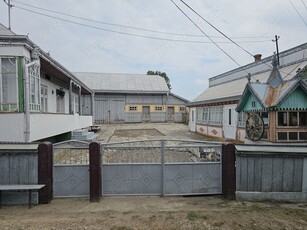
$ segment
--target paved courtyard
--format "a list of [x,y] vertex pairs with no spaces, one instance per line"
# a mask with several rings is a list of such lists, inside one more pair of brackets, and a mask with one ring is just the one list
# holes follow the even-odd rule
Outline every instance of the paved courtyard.
[[184,124],[174,123],[136,123],[132,124],[101,124],[101,130],[96,134],[99,134],[98,140],[102,143],[107,143],[128,141],[155,140],[163,139],[168,140],[177,140],[175,139],[184,140],[211,141],[218,141],[215,139],[211,138],[198,134],[189,131],[188,126]]

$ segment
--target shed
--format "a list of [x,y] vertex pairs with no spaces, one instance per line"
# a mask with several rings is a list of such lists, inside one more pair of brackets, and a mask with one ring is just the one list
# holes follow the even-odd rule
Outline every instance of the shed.
[[[183,122],[186,109],[185,104],[189,101],[170,92],[165,81],[162,77],[156,75],[134,74],[108,73],[75,72],[74,74],[90,88],[94,93],[94,118],[96,123],[113,123],[136,122],[164,122],[168,121],[175,122]],[[84,100],[87,100],[90,104],[90,99],[85,97]]]

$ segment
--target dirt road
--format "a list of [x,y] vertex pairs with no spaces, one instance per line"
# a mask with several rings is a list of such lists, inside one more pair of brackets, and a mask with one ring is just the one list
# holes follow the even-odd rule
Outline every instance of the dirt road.
[[108,229],[117,230],[140,229],[250,229],[306,229],[307,223],[307,204],[288,204],[266,203],[257,203],[228,201],[216,196],[206,196],[204,197],[167,197],[163,198],[157,197],[113,197],[103,198],[100,203],[89,203],[88,198],[68,199],[59,199],[53,200],[51,204],[45,205],[39,205],[29,209],[25,206],[4,206],[0,211],[0,229],[93,229]]

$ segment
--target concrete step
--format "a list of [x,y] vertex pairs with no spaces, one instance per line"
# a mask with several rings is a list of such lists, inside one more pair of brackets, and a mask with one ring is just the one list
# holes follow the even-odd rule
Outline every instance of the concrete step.
[[83,129],[80,129],[72,131],[72,135],[75,136],[80,136],[87,135],[85,134],[89,131]]
[[88,132],[88,130],[74,130],[72,133],[71,139],[76,140],[87,141],[91,141],[95,139],[97,139],[98,135],[93,132]]

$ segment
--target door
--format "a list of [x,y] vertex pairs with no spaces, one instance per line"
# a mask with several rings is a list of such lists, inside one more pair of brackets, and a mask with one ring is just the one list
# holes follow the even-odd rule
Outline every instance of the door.
[[168,107],[167,112],[168,121],[174,121],[174,107]]
[[109,107],[110,113],[110,121],[111,123],[124,122],[124,109],[125,103],[124,99],[116,98],[110,98],[110,109]]
[[235,111],[236,105],[226,105],[228,106],[224,106],[224,112],[223,110],[224,118],[224,122],[223,126],[224,130],[224,134],[225,138],[236,139],[237,120],[237,112]]
[[109,100],[106,98],[95,98],[95,113],[94,118],[96,123],[109,123],[110,119],[110,111]]
[[196,132],[196,108],[192,108],[190,109],[189,118],[189,130],[193,132]]
[[145,122],[150,121],[150,107],[148,106],[143,106],[142,109],[142,121]]

